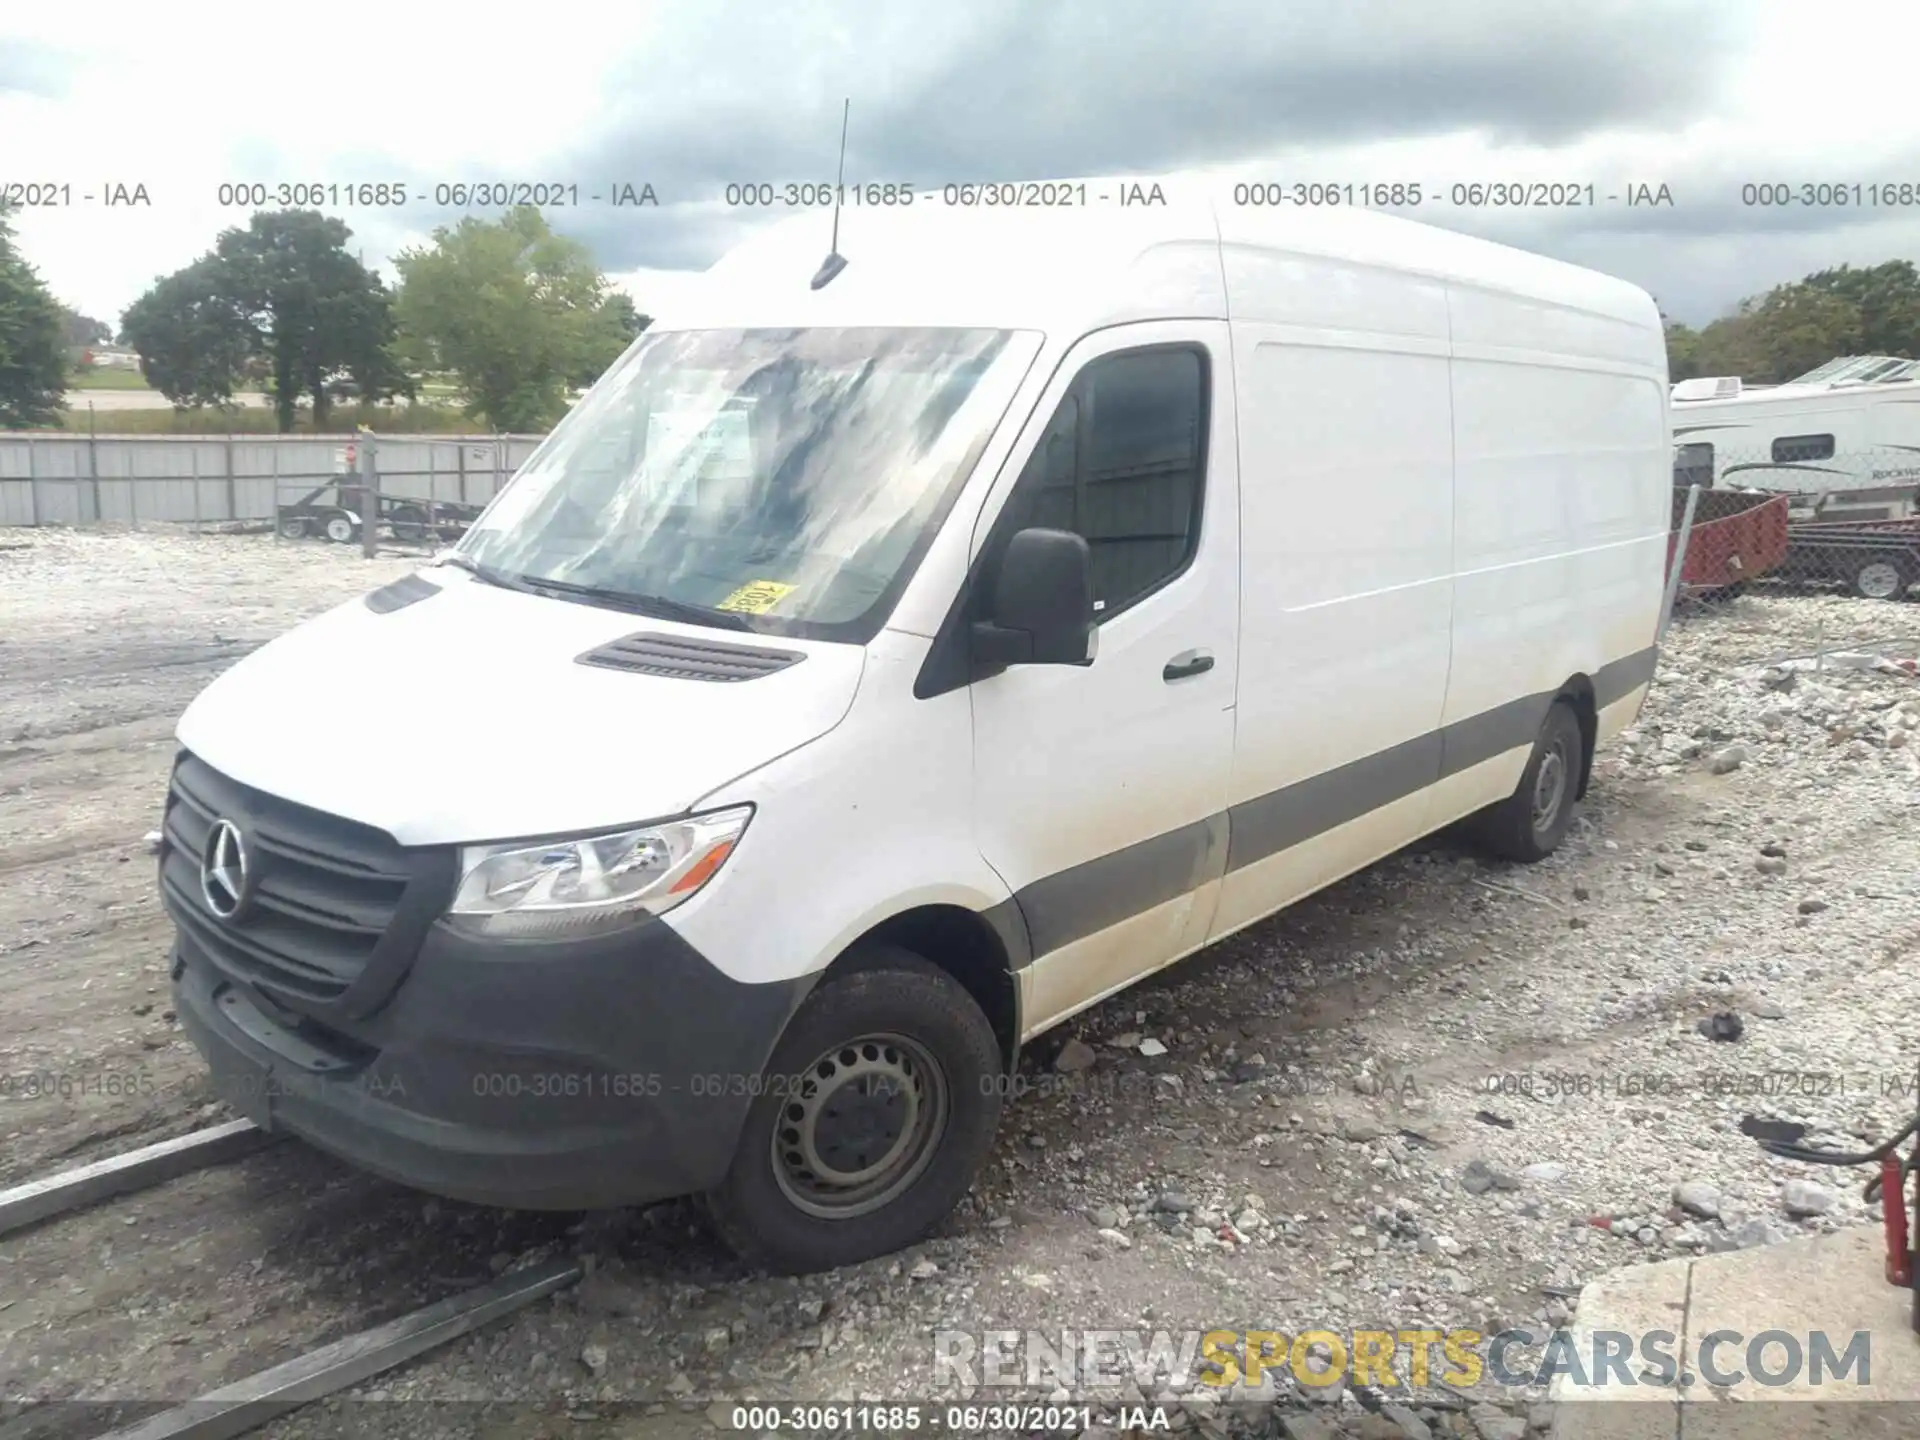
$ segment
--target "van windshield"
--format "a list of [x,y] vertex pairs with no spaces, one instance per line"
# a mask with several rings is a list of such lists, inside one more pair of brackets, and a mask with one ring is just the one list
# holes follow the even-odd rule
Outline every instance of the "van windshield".
[[804,637],[866,641],[882,625],[1040,347],[1032,332],[966,329],[817,329],[650,332],[641,337],[543,443],[457,548],[464,563],[504,583],[651,614]]

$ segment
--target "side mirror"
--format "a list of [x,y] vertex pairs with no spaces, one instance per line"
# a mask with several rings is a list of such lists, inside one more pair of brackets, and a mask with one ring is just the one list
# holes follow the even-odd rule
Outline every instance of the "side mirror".
[[972,631],[975,665],[992,670],[1020,664],[1087,665],[1094,657],[1096,637],[1090,550],[1084,538],[1069,531],[1030,527],[1012,535],[990,579],[990,618],[974,623]]

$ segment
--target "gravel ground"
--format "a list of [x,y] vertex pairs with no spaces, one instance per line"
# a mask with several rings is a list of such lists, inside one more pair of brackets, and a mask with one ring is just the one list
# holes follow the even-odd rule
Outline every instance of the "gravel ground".
[[[906,1253],[824,1277],[778,1280],[742,1270],[684,1203],[581,1217],[505,1213],[428,1200],[289,1144],[0,1242],[0,1400],[93,1402],[37,1412],[47,1434],[90,1435],[159,1401],[183,1399],[527,1261],[570,1253],[592,1264],[584,1285],[260,1432],[267,1435],[702,1435],[739,1399],[941,1398],[958,1392],[935,1363],[935,1332],[1200,1331],[1554,1327],[1582,1283],[1614,1267],[1869,1222],[1857,1173],[1772,1160],[1740,1128],[1749,1115],[1803,1126],[1809,1143],[1859,1148],[1912,1113],[1920,1033],[1920,681],[1882,656],[1913,657],[1920,607],[1831,597],[1747,597],[1677,623],[1642,721],[1598,760],[1592,792],[1561,853],[1531,869],[1489,863],[1443,836],[1400,854],[1077,1019],[1030,1054],[992,1166],[941,1234]],[[0,1173],[2,1185],[188,1129],[221,1115],[166,1004],[165,931],[142,838],[157,822],[177,714],[214,672],[275,632],[405,571],[414,561],[259,537],[14,531],[0,538]],[[1270,1379],[1176,1425],[1207,1434],[1521,1437],[1548,1422],[1539,1391],[1427,1387],[1383,1409],[1379,1393]],[[1094,1395],[1107,1408],[1179,1399],[1153,1375]],[[1812,669],[1766,664],[1823,646],[1871,645]],[[986,1400],[1067,1398],[1046,1379]]]

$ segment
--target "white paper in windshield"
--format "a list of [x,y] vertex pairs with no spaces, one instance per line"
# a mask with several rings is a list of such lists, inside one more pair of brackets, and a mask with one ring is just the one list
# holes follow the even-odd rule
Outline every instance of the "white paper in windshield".
[[685,409],[650,412],[648,426],[648,467],[662,473],[691,478],[738,479],[752,475],[752,449],[746,409],[729,407],[720,411]]

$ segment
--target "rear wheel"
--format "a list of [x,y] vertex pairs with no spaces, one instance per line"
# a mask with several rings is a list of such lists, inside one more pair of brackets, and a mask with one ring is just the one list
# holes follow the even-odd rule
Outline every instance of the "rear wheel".
[[1578,718],[1570,702],[1558,699],[1550,708],[1532,754],[1512,796],[1475,816],[1470,825],[1476,840],[1494,856],[1521,863],[1535,863],[1553,853],[1570,825],[1584,763],[1585,743]]
[[356,536],[356,527],[346,514],[334,514],[327,519],[324,526],[324,534],[329,541],[341,544],[350,543]]
[[745,1123],[729,1173],[705,1199],[721,1235],[735,1251],[778,1272],[803,1273],[852,1264],[897,1250],[931,1231],[964,1195],[991,1146],[1002,1106],[1001,1055],[995,1034],[979,1006],[957,981],[916,954],[888,945],[860,955],[860,968],[822,985],[804,1003],[778,1044]]
[[284,539],[297,540],[305,538],[309,532],[306,518],[298,515],[285,515],[278,521],[278,532]]
[[395,539],[404,543],[412,543],[425,540],[429,534],[426,513],[418,507],[407,505],[400,505],[391,512],[391,525]]
[[1854,592],[1864,598],[1891,600],[1901,598],[1912,579],[1902,556],[1880,555],[1867,558],[1858,566],[1852,578]]

